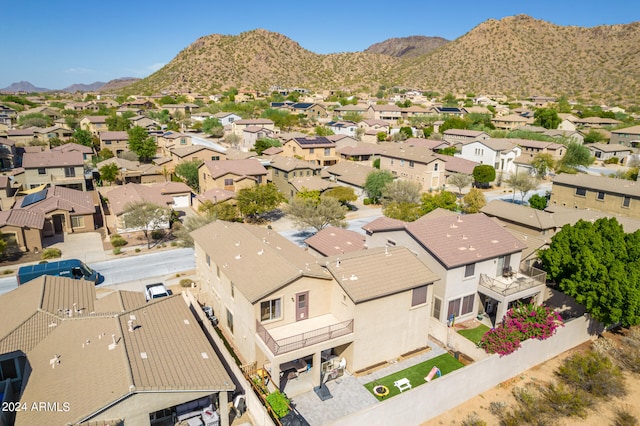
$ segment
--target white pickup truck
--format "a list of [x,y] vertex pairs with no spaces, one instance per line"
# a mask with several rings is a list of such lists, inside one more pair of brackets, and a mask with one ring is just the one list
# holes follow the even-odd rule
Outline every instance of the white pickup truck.
[[168,296],[172,294],[171,290],[168,290],[163,283],[156,283],[150,284],[145,286],[145,297],[147,301],[154,299],[163,297]]

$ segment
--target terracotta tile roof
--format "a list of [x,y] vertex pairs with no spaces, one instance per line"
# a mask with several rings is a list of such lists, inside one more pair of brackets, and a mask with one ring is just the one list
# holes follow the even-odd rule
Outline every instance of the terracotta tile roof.
[[341,228],[329,226],[304,241],[307,245],[324,256],[330,256],[342,254],[365,249],[365,236],[359,233]]
[[404,229],[406,223],[400,220],[390,218],[386,217],[380,217],[367,224],[363,225],[362,228],[364,230],[371,233],[380,232],[400,230]]
[[232,174],[240,176],[253,176],[266,175],[267,171],[257,159],[240,159],[238,160],[212,161],[206,161],[199,167],[206,167],[213,178],[216,179],[227,174]]
[[448,129],[443,132],[444,136],[449,135],[453,135],[460,136],[471,137],[475,138],[484,134],[487,132],[462,129]]
[[283,149],[280,147],[271,147],[263,151],[263,155],[267,155],[269,156],[274,155],[274,156],[283,152]]
[[631,148],[620,144],[609,144],[597,143],[593,143],[585,146],[592,150],[597,150],[608,153],[611,152],[615,153],[616,152],[625,152],[625,151],[630,153],[632,150]]
[[191,146],[172,148],[170,152],[175,155],[182,158],[195,153],[202,151],[209,151],[216,154],[223,153],[216,150],[210,147],[202,145],[192,145]]
[[616,179],[604,176],[586,175],[588,174],[575,174],[577,175],[565,174],[559,174],[553,178],[553,185],[560,185],[572,187],[578,187],[585,188],[597,191],[603,191],[627,196],[640,197],[640,182],[632,181],[621,179]]
[[336,183],[330,181],[323,178],[319,176],[310,176],[308,177],[297,178],[290,180],[290,183],[296,190],[301,191],[309,190],[310,191],[324,191],[331,188],[338,186]]
[[554,230],[557,226],[553,214],[532,208],[500,200],[492,200],[480,210],[488,216],[499,218],[509,222],[521,224],[539,230]]
[[640,135],[640,125],[635,125],[637,126],[633,126],[614,130],[611,131],[611,133],[618,134],[627,134]]
[[107,116],[86,116],[82,119],[85,119],[91,123],[106,123]]
[[391,295],[433,283],[440,278],[434,273],[406,247],[382,248],[380,247],[326,258],[326,267],[348,295],[356,304],[370,300]]
[[382,157],[387,157],[408,160],[426,164],[430,163],[434,161],[438,161],[438,159],[433,155],[434,153],[430,148],[408,145],[401,143],[379,143],[380,150],[378,154]]
[[505,255],[522,251],[526,246],[511,235],[486,215],[480,213],[476,214],[436,217],[426,216],[406,225],[407,232],[444,266],[449,269]]
[[0,227],[9,225],[13,226],[40,229],[44,229],[45,216],[42,212],[23,209],[13,209],[5,211],[0,211]]
[[[220,221],[216,221],[191,233],[197,246],[201,246],[211,259],[247,299],[250,303],[254,303],[302,276],[308,276],[326,279],[331,278],[316,262],[316,258],[274,231],[250,225]],[[260,271],[260,279],[256,281],[256,271]]]
[[571,208],[554,204],[550,204],[545,210],[546,211],[552,213],[558,229],[567,224],[573,225],[580,220],[583,220],[593,222],[598,219],[606,217],[615,218],[622,226],[626,233],[632,233],[640,229],[640,220],[622,216],[618,216],[592,210]]
[[374,104],[369,107],[375,111],[392,112],[401,112],[402,110],[403,109],[394,104],[384,105],[380,105]]
[[82,153],[77,151],[62,152],[49,150],[49,151],[36,153],[24,152],[22,166],[26,169],[70,166],[75,167],[84,165],[84,161]]
[[141,184],[129,183],[125,185],[115,187],[105,194],[109,201],[113,214],[118,215],[122,214],[125,210],[128,204],[134,202],[147,201],[161,206],[166,207],[173,203],[173,198],[172,194],[190,194],[191,190],[186,184],[179,182],[162,182],[164,183],[148,184],[149,185]]
[[218,188],[213,188],[203,193],[195,196],[202,201],[209,200],[215,203],[223,202],[231,199],[235,199],[237,195],[234,191],[227,190]]
[[444,166],[446,171],[450,173],[460,173],[472,175],[473,174],[473,170],[479,163],[475,162],[459,157],[445,155],[436,153],[434,156],[439,159],[445,162]]
[[265,119],[259,118],[261,119],[243,119],[235,121],[233,122],[236,124],[243,125],[247,125],[251,126],[260,125],[264,126],[265,125],[272,125],[275,123],[271,120],[269,119]]

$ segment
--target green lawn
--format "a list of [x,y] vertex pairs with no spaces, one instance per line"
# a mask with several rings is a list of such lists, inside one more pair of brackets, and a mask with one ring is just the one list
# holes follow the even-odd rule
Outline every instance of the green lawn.
[[[402,378],[408,378],[413,388],[426,383],[425,378],[434,366],[438,367],[443,375],[463,367],[463,364],[447,353],[393,374],[368,383],[364,385],[378,400],[386,399],[394,396],[400,393],[398,389],[394,386],[394,382]],[[383,398],[375,395],[373,392],[373,387],[378,385],[385,385],[389,390],[389,394]]]
[[483,324],[482,324],[477,327],[472,329],[467,329],[459,330],[458,333],[464,337],[471,341],[477,345],[480,341],[483,336],[490,328]]

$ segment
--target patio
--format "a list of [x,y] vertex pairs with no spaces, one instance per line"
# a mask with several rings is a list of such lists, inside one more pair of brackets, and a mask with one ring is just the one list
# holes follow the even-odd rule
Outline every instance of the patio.
[[327,424],[337,419],[378,403],[377,398],[364,386],[366,384],[447,353],[447,351],[434,343],[429,343],[430,350],[422,352],[410,357],[387,365],[370,373],[355,376],[347,372],[341,377],[335,380],[328,381],[326,384],[333,397],[322,402],[316,393],[312,391],[293,397],[292,402],[303,417],[312,425],[320,425]]

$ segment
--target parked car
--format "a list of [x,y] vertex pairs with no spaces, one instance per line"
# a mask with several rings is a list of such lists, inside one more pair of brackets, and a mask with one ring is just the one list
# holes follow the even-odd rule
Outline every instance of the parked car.
[[147,301],[149,301],[158,298],[169,296],[172,294],[171,290],[167,289],[163,283],[154,283],[145,286],[145,297]]

